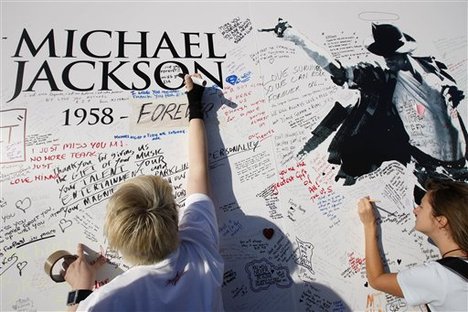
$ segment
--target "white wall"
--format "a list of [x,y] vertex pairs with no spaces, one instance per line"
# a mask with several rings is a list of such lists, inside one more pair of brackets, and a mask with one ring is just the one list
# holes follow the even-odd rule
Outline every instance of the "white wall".
[[[355,205],[359,197],[369,195],[381,201],[383,245],[390,269],[394,271],[438,257],[437,249],[427,243],[423,235],[413,231],[412,192],[415,181],[411,168],[394,162],[384,163],[375,173],[362,177],[355,185],[345,186],[333,180],[339,167],[326,162],[329,139],[300,161],[295,156],[310,136],[312,130],[328,112],[341,90],[300,49],[270,33],[256,30],[275,26],[278,16],[287,19],[294,27],[321,45],[332,44],[331,39],[344,39],[343,44],[334,48],[342,63],[380,60],[363,49],[363,40],[371,35],[371,22],[394,23],[417,40],[420,55],[433,55],[448,65],[462,90],[467,91],[467,2],[386,3],[366,2],[235,3],[103,2],[2,2],[1,194],[2,224],[0,233],[2,264],[0,270],[2,290],[2,310],[58,310],[64,308],[68,285],[53,283],[42,269],[48,255],[59,248],[74,252],[77,242],[82,242],[94,250],[104,249],[112,263],[100,277],[101,282],[128,268],[119,257],[108,250],[101,231],[106,201],[119,181],[139,174],[162,174],[173,183],[177,201],[183,206],[186,166],[186,100],[183,91],[163,92],[153,76],[155,69],[164,61],[181,62],[192,72],[195,61],[216,77],[220,63],[224,88],[211,87],[205,94],[210,169],[222,243],[221,251],[226,261],[223,291],[226,310],[323,310],[408,309],[403,300],[382,294],[370,288],[365,277],[363,236]],[[113,74],[124,84],[142,88],[146,81],[133,70],[134,64],[150,78],[147,92],[130,92],[109,79],[108,91],[101,79],[106,66],[113,69],[125,61]],[[53,29],[56,54],[51,56],[46,43],[34,57],[24,42],[15,58],[23,30],[27,31],[36,48]],[[140,57],[139,45],[126,46],[125,58],[118,58],[118,31],[126,31],[126,41],[138,41],[141,32],[147,32],[147,57]],[[88,47],[92,53],[106,57],[90,57],[79,46],[81,38],[92,30],[104,31],[89,36]],[[90,91],[72,91],[63,81],[63,70],[76,61],[86,61],[70,67],[70,81],[75,87]],[[170,65],[163,74],[167,86],[177,86],[181,80],[172,76]],[[253,266],[270,268],[272,276],[263,280],[254,274]],[[184,32],[198,33],[190,36],[192,57],[185,58]],[[165,31],[180,58],[173,56],[166,41],[159,43]],[[170,108],[166,115],[151,119],[154,109]],[[24,65],[23,85],[18,87],[18,68]],[[461,115],[466,117],[466,99],[460,106]],[[209,54],[210,36],[212,32],[214,55]],[[237,83],[225,81],[232,74],[239,78]],[[52,78],[60,91],[50,91]],[[271,79],[285,80],[284,85],[277,84]],[[78,125],[84,111],[88,116]],[[149,113],[137,120],[142,110]],[[158,58],[152,58],[159,44]],[[296,72],[305,68],[303,77]],[[89,112],[97,113],[98,122]],[[277,272],[286,272],[281,279]]]

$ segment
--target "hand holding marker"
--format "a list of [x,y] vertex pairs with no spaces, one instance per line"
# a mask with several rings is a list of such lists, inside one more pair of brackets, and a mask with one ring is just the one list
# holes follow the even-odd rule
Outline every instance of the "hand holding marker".
[[[191,78],[194,84],[201,85],[199,86],[205,87],[207,83],[206,80],[203,79],[198,77],[192,76],[191,77]],[[177,74],[177,77],[184,79],[185,74],[184,73],[181,73]]]
[[376,205],[376,203],[378,203],[381,201],[379,200],[370,199],[369,202],[371,202],[376,209],[386,212],[389,215],[395,215],[394,211],[393,213],[382,208]]

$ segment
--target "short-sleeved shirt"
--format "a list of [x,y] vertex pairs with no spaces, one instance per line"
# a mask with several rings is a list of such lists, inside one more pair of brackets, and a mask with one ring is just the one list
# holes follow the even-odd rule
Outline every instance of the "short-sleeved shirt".
[[437,262],[432,261],[422,265],[418,265],[409,269],[401,271],[397,275],[397,279],[405,299],[409,305],[416,306],[424,304],[428,304],[432,312],[439,311],[450,311],[454,312],[459,311],[468,311],[468,283],[460,276]]
[[179,232],[180,244],[177,250],[162,261],[151,265],[139,265],[131,268],[94,292],[77,306],[79,311],[218,311],[223,311],[223,305],[221,292],[224,264],[219,252],[219,244],[218,229],[213,202],[209,197],[203,194],[192,194],[186,200],[186,207],[182,212],[179,224]]

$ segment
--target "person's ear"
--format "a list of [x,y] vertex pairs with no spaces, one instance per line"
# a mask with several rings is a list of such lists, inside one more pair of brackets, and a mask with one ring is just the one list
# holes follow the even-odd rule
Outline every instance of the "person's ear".
[[446,227],[448,223],[448,219],[445,216],[441,215],[442,216],[437,216],[436,219],[439,225],[440,230],[441,229]]

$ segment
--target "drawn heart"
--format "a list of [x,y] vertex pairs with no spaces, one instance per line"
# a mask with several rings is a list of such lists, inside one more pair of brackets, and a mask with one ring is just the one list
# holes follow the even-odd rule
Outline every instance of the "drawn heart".
[[27,261],[22,261],[17,263],[17,268],[21,271],[25,268],[28,263]]
[[368,287],[368,283],[367,281],[364,285],[364,287]]
[[73,223],[71,220],[62,219],[59,221],[59,225],[63,233],[64,233],[66,228],[70,227]]
[[419,103],[417,103],[416,106],[416,110],[417,114],[420,118],[424,117],[425,110],[426,110],[424,106],[425,105],[423,105]]
[[263,230],[263,234],[267,239],[271,239],[272,238],[274,234],[274,230],[271,228],[266,228],[264,229]]
[[402,259],[401,261],[401,259],[397,259],[397,263],[400,264],[401,264]]
[[25,214],[26,212],[26,210],[31,207],[31,199],[28,197],[27,197],[22,200],[18,200],[15,204],[16,208],[23,211]]

